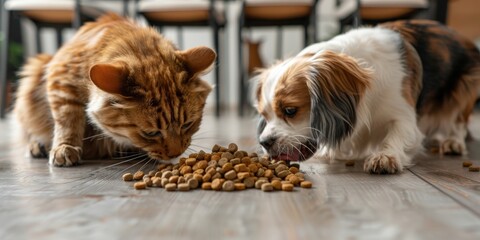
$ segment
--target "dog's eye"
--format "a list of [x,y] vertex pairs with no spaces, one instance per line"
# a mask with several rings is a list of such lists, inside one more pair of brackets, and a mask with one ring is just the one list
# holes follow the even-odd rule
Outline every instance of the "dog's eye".
[[142,135],[147,138],[151,138],[156,137],[161,135],[161,132],[159,131],[142,131]]
[[293,107],[287,107],[282,111],[284,111],[284,115],[288,117],[294,117],[297,112],[297,108]]

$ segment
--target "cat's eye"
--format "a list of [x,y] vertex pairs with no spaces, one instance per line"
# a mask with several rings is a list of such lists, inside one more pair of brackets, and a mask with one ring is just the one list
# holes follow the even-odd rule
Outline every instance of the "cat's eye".
[[193,127],[193,123],[195,122],[192,121],[190,122],[188,122],[182,125],[182,129],[185,130],[189,129],[192,125]]
[[283,112],[286,117],[290,117],[290,118],[294,117],[297,112],[297,108],[295,107],[287,107],[283,109]]
[[150,138],[157,137],[161,135],[161,132],[159,131],[142,131],[142,135],[145,137]]

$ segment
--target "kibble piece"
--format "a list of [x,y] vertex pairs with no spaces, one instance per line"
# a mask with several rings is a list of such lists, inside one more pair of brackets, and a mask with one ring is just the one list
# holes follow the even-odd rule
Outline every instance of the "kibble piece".
[[258,157],[257,153],[253,152],[249,154],[249,157],[253,158],[254,157]]
[[206,153],[204,157],[204,160],[208,161],[207,162],[211,160],[212,154]]
[[470,166],[469,169],[470,172],[479,172],[480,170],[480,166]]
[[142,171],[138,171],[133,175],[133,179],[136,180],[142,180],[144,175],[144,172]]
[[155,176],[155,171],[151,170],[150,172],[149,170],[148,176],[151,177]]
[[296,175],[296,176],[300,178],[304,178],[304,174],[300,172],[294,174]]
[[270,163],[268,159],[269,158],[261,158],[259,161],[263,166],[268,167],[268,166]]
[[222,153],[221,157],[224,158],[228,159],[229,160],[233,159],[233,154],[229,152],[225,152],[223,153]]
[[312,182],[308,181],[302,181],[300,184],[301,187],[304,188],[311,188],[312,186]]
[[174,175],[172,173],[171,171],[167,171],[162,174],[162,178],[169,178]]
[[218,172],[214,169],[216,168],[210,168],[210,169],[206,171],[206,173],[211,175],[212,176],[216,174]]
[[278,172],[279,173],[283,171],[288,169],[288,168],[287,166],[283,164],[279,164],[275,169],[275,172],[278,176]]
[[196,159],[199,160],[204,160],[205,156],[205,152],[202,150],[200,150],[197,155]]
[[175,176],[179,176],[180,175],[180,171],[178,169],[174,169],[173,171],[172,169],[172,175]]
[[263,168],[259,168],[256,174],[257,177],[263,177],[265,173],[265,170]]
[[138,182],[134,183],[134,188],[138,190],[142,189],[146,189],[147,185],[145,182]]
[[225,191],[233,191],[235,188],[234,182],[229,180],[228,180],[224,182],[222,186],[222,189]]
[[202,169],[202,170],[206,169],[207,165],[208,167],[208,162],[206,160],[202,160],[198,162],[197,161],[196,165],[198,169]]
[[221,181],[218,177],[217,179],[213,180],[211,184],[211,188],[214,190],[221,190],[222,186]]
[[241,172],[237,173],[237,175],[238,179],[242,180],[247,178],[250,177],[250,173],[248,172]]
[[249,177],[245,179],[244,178],[243,182],[247,188],[253,188],[255,185],[255,179],[253,177]]
[[161,178],[161,187],[165,187],[169,182],[169,179],[165,178]]
[[296,186],[300,183],[300,178],[295,175],[292,175],[288,180],[289,182]]
[[273,191],[273,187],[271,183],[265,183],[261,185],[261,187],[262,191],[266,192]]
[[274,173],[272,169],[269,169],[265,170],[265,172],[264,177],[265,175],[265,177],[270,179],[271,178],[274,176]]
[[239,151],[237,151],[233,153],[234,157],[234,158],[238,158],[242,159],[244,156],[243,152]]
[[223,157],[218,160],[218,166],[220,167],[224,167],[222,166],[226,164],[227,162],[228,164],[228,159],[227,158],[223,158]]
[[197,161],[196,158],[191,157],[191,158],[186,159],[185,164],[191,166],[193,166],[196,162]]
[[201,188],[204,190],[212,190],[212,183],[210,182],[203,182]]
[[228,146],[228,151],[232,153],[236,152],[238,150],[238,146],[234,143],[230,143]]
[[187,165],[185,166],[183,166],[180,170],[180,175],[184,175],[188,173],[192,173],[193,171],[191,166]]
[[234,184],[235,190],[244,190],[246,189],[246,185],[243,183],[236,183]]
[[186,183],[186,179],[182,176],[180,176],[177,181],[177,184]]
[[153,183],[153,186],[160,187],[162,187],[162,183],[161,185],[162,179],[158,177],[154,179],[152,183]]
[[255,188],[260,189],[261,189],[262,185],[268,183],[268,181],[263,179],[260,179],[256,181],[255,184]]
[[290,183],[286,183],[281,185],[281,189],[284,191],[293,191],[294,187],[294,185]]
[[234,158],[230,160],[230,163],[235,166],[236,165],[241,163],[241,159],[239,158]]
[[257,173],[258,169],[257,165],[254,163],[252,163],[248,165],[249,171],[253,173]]
[[153,185],[153,183],[150,177],[147,177],[142,180],[146,183],[146,184],[148,187],[152,187]]
[[272,183],[273,188],[276,190],[282,190],[282,183],[278,180],[272,180],[271,185]]
[[230,180],[232,180],[236,178],[237,176],[236,172],[233,170],[231,170],[224,174],[225,179]]
[[473,163],[469,161],[464,161],[463,163],[463,167],[469,167],[473,165]]
[[249,172],[249,169],[245,164],[241,163],[242,164],[238,164],[234,166],[235,171],[238,172]]
[[162,172],[159,171],[155,173],[154,177],[157,177],[161,178],[162,176]]
[[218,152],[220,149],[220,145],[216,144],[212,147],[212,152]]
[[198,154],[196,153],[191,153],[190,155],[189,153],[189,158],[196,158]]
[[174,183],[169,183],[165,185],[165,189],[168,191],[175,191],[177,189],[177,185]]
[[287,177],[290,173],[288,169],[287,170],[283,170],[277,174],[278,177],[283,179],[283,178]]
[[208,173],[206,173],[206,174],[202,176],[202,181],[205,182],[209,182],[211,180],[212,176]]
[[189,179],[188,182],[187,182],[190,188],[190,189],[194,189],[198,188],[199,182],[198,183],[197,179],[191,178],[193,179]]
[[221,160],[221,156],[217,154],[211,156],[211,162],[212,160],[215,161],[219,161],[220,158]]
[[124,175],[123,173],[122,179],[125,181],[132,181],[133,179],[133,175],[130,173],[125,173]]
[[299,170],[297,167],[290,167],[289,170],[292,174],[295,174],[300,171]]
[[220,146],[219,152],[227,152],[228,150],[228,149],[222,146],[221,148]]
[[355,161],[353,160],[349,160],[345,162],[345,166],[350,167],[354,166],[355,165]]
[[233,169],[233,165],[229,162],[227,163],[222,166],[222,172],[225,173]]
[[217,172],[212,176],[211,180],[212,178],[212,181],[216,179],[218,179],[222,177],[221,173]]
[[177,189],[180,191],[189,191],[190,189],[189,184],[187,183],[180,183],[179,185],[178,183]]
[[204,169],[198,169],[193,172],[196,174],[203,175],[205,171]]
[[177,183],[179,178],[179,176],[171,176],[169,179],[169,183]]
[[251,157],[246,156],[246,157],[241,158],[241,162],[245,164],[247,166],[251,164],[252,162],[250,158]]

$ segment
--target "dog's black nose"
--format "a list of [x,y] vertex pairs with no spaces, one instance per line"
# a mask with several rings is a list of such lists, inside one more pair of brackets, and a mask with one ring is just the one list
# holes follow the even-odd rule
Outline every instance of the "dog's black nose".
[[267,138],[260,141],[260,145],[261,145],[266,149],[270,149],[272,147],[276,140],[276,138],[270,137]]

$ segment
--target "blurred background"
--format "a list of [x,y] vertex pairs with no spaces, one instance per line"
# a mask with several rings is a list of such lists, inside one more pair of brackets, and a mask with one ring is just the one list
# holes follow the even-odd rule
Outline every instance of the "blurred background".
[[9,111],[17,82],[16,72],[27,57],[43,52],[54,54],[59,46],[70,39],[78,28],[86,21],[90,21],[104,13],[110,11],[138,20],[141,24],[154,26],[180,49],[184,49],[200,45],[204,45],[214,48],[218,53],[217,68],[204,78],[216,86],[215,91],[209,97],[207,106],[208,112],[218,116],[227,111],[234,111],[241,115],[251,115],[251,89],[255,86],[249,80],[256,68],[267,67],[276,60],[294,55],[307,45],[316,42],[327,40],[341,33],[363,25],[373,25],[386,21],[419,18],[436,20],[448,25],[480,45],[480,1],[474,0],[285,0],[96,0],[1,0],[0,65],[0,115],[2,119]]

